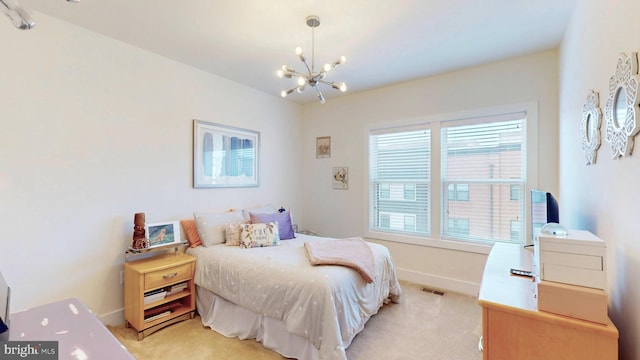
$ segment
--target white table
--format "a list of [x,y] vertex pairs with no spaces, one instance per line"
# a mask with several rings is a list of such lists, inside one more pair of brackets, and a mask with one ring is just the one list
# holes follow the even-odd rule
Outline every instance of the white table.
[[9,335],[9,341],[58,341],[58,359],[80,360],[85,359],[95,360],[99,359],[110,360],[131,360],[135,359],[96,316],[79,300],[75,298],[60,301],[36,307],[23,311],[10,314]]

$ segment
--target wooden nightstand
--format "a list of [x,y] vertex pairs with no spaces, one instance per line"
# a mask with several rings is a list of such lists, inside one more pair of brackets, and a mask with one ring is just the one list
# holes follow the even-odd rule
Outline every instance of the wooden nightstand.
[[182,253],[167,254],[124,263],[124,299],[126,327],[132,326],[138,333],[138,340],[142,340],[146,336],[164,327],[182,320],[194,318],[195,314],[195,289],[193,278],[195,267],[195,257]]

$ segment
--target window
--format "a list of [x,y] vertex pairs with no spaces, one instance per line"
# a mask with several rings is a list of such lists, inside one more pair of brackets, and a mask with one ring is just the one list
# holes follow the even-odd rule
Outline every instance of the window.
[[472,219],[473,226],[464,234],[446,227],[443,232],[442,237],[461,240],[488,241],[512,241],[510,220],[523,217],[524,205],[519,200],[511,201],[513,186],[524,185],[524,152],[522,148],[524,136],[524,120],[522,114],[514,114],[510,116],[500,116],[461,121],[444,121],[441,127],[441,173],[443,188],[454,186],[456,194],[462,184],[466,191],[460,193],[470,201],[460,202],[458,197],[451,199],[451,190],[442,207],[442,219],[444,224],[451,218]]
[[461,236],[469,236],[469,219],[459,219],[449,218],[447,222],[447,232],[451,234],[455,234]]
[[511,185],[510,196],[510,200],[520,200],[520,186],[518,185]]
[[448,184],[448,200],[463,201],[469,201],[469,184]]
[[[491,243],[496,241],[513,242],[524,242],[524,222],[525,206],[521,191],[526,188],[526,162],[527,116],[525,112],[511,111],[489,116],[475,117],[465,117],[461,120],[441,120],[369,131],[369,208],[368,231],[372,237],[379,236],[384,239],[417,243],[442,239],[476,243]],[[439,179],[434,192],[432,178]],[[439,164],[438,168],[431,168],[432,163]],[[399,238],[392,234],[409,236]]]
[[520,237],[520,222],[516,220],[512,220],[510,221],[511,235],[511,240],[515,242],[519,241]]
[[410,128],[390,129],[371,132],[370,137],[369,192],[370,190],[369,229],[377,231],[416,234],[426,236],[430,234],[430,195],[431,132],[427,126]]

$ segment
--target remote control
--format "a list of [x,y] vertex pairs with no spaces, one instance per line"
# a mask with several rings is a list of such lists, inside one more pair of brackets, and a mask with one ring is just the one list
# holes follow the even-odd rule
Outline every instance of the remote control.
[[533,275],[532,271],[528,271],[524,270],[511,268],[510,273],[514,275],[529,277],[533,277]]

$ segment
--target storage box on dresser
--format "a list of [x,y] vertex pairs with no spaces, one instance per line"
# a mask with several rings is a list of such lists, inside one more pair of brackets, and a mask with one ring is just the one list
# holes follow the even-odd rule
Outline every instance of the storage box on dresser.
[[534,272],[539,274],[539,279],[606,290],[606,246],[604,241],[588,231],[580,230],[569,230],[567,236],[560,236],[538,233],[534,241]]
[[[195,261],[195,257],[182,253],[166,254],[124,263],[124,297],[126,326],[130,326],[137,330],[139,340],[152,333],[164,327],[179,321],[193,318],[195,314],[195,288],[193,280]],[[152,301],[145,303],[145,294],[149,295],[162,290],[169,290],[173,288],[179,290],[174,293],[169,292],[166,296],[157,297]]]

